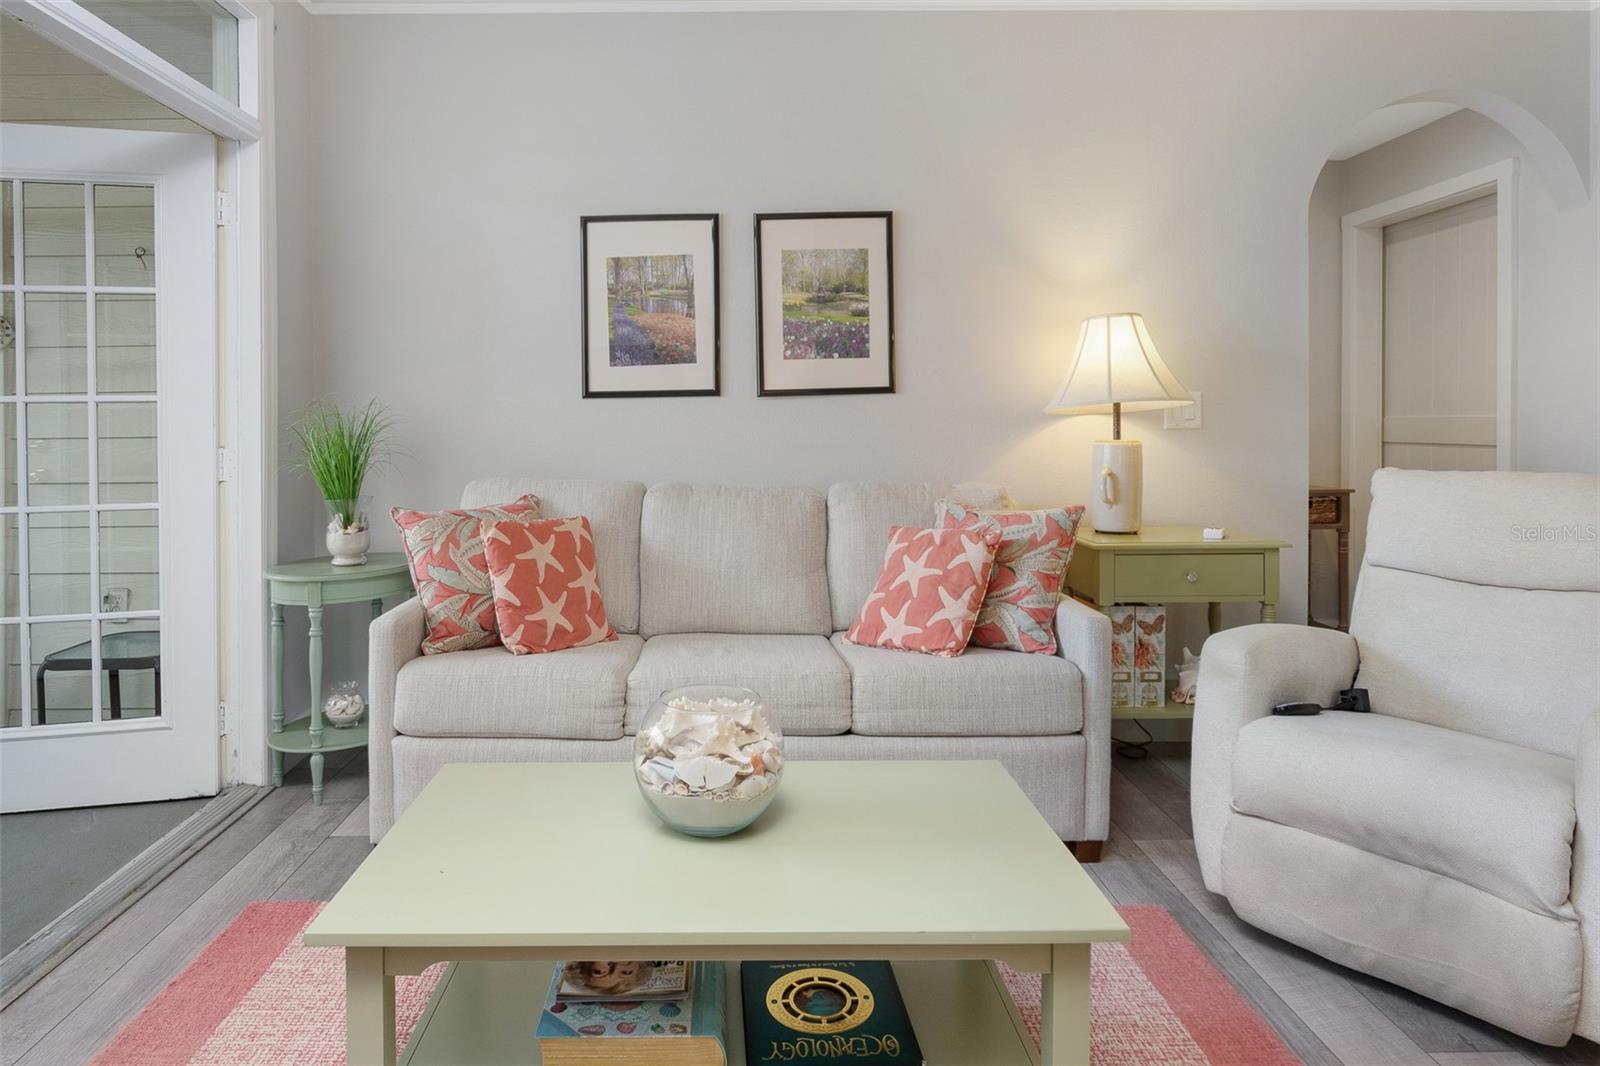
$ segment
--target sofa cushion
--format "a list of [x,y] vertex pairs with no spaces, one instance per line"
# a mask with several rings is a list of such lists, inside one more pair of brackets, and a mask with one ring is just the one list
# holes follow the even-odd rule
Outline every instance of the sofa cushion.
[[633,735],[656,698],[667,690],[693,684],[725,684],[745,686],[760,694],[780,728],[789,735],[827,735],[845,733],[851,727],[851,680],[847,667],[825,637],[805,635],[669,634],[649,639],[628,679],[625,731]]
[[848,630],[873,588],[883,563],[883,550],[890,528],[897,525],[924,528],[934,524],[936,503],[943,495],[984,509],[1005,506],[1009,500],[1003,486],[978,483],[967,483],[942,487],[926,483],[841,483],[830,486],[827,496],[827,565],[833,630]]
[[640,532],[641,585],[640,632],[648,638],[665,633],[829,634],[825,502],[820,492],[804,488],[751,488],[665,484],[651,487],[644,499]]
[[604,602],[608,622],[621,633],[633,633],[639,630],[639,546],[640,514],[646,486],[637,482],[502,477],[472,480],[463,491],[462,507],[473,507],[530,493],[540,497],[543,517],[557,517],[587,516],[593,533],[600,595]]
[[515,654],[547,653],[617,639],[617,632],[608,624],[598,584],[591,529],[585,516],[525,522],[482,522],[486,562],[494,591],[497,623],[502,645]]
[[848,644],[841,632],[833,637],[834,646],[851,673],[851,731],[858,734],[889,736],[996,736],[1073,734],[1081,731],[1083,718],[1083,677],[1077,666],[1062,657],[971,647],[960,657],[946,658]]
[[1572,842],[1575,823],[1573,761],[1475,735],[1375,713],[1327,712],[1311,717],[1264,717],[1240,730],[1233,762],[1233,809],[1299,829],[1455,879],[1536,913],[1570,916]]
[[517,656],[500,647],[412,659],[399,670],[394,689],[394,729],[408,736],[452,737],[531,737],[604,740],[621,737],[628,677],[645,642],[631,633],[616,640],[547,654]]

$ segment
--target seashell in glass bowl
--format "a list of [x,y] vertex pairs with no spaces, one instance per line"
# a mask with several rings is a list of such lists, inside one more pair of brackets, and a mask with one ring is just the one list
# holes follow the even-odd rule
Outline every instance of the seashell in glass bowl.
[[738,832],[758,819],[774,798],[784,765],[782,734],[757,693],[743,687],[699,684],[671,690],[658,697],[642,722],[635,739],[634,766],[639,790],[656,815],[671,828],[694,837],[719,837]]

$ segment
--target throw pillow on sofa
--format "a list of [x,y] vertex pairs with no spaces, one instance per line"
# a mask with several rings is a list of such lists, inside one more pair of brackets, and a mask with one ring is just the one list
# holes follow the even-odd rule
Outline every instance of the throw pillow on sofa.
[[1055,613],[1084,507],[1080,505],[1063,508],[1035,510],[982,511],[950,500],[940,500],[937,523],[943,527],[968,531],[984,529],[997,530],[1001,536],[990,581],[971,639],[978,646],[1048,654],[1056,653]]
[[529,494],[512,503],[474,509],[425,512],[394,507],[390,513],[401,534],[415,587],[424,609],[427,631],[420,648],[424,655],[494,646],[499,642],[493,594],[484,553],[481,526],[482,521],[530,521],[539,518],[539,497]]
[[608,622],[599,590],[593,536],[588,519],[582,516],[529,522],[505,521],[481,523],[501,643],[516,655],[550,652],[619,639]]
[[1002,533],[997,525],[967,530],[895,526],[890,531],[883,566],[874,588],[843,639],[854,644],[921,652],[948,657],[962,654],[970,640],[989,583]]

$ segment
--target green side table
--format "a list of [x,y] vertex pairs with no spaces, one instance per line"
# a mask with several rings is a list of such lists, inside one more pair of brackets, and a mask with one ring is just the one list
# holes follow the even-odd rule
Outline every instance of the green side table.
[[[1258,603],[1262,623],[1275,622],[1280,591],[1279,556],[1289,543],[1230,530],[1222,541],[1206,541],[1201,527],[1157,525],[1131,534],[1102,533],[1091,529],[1079,531],[1067,576],[1068,592],[1108,613],[1115,605],[1206,603],[1209,632],[1221,629],[1221,604],[1233,602]],[[1113,719],[1188,719],[1193,717],[1193,705],[1168,702],[1159,707],[1112,706]]]
[[[364,722],[353,727],[324,731],[322,712],[322,616],[324,606],[369,601],[374,620],[383,612],[382,597],[411,594],[413,589],[408,563],[403,553],[370,553],[365,565],[336,567],[328,557],[281,564],[265,569],[271,607],[271,644],[273,679],[272,731],[267,743],[272,752],[274,786],[283,784],[284,753],[310,754],[313,804],[320,805],[323,793],[324,753],[366,746],[368,731]],[[310,704],[309,715],[286,726],[282,678],[284,609],[285,605],[304,606],[308,612]]]

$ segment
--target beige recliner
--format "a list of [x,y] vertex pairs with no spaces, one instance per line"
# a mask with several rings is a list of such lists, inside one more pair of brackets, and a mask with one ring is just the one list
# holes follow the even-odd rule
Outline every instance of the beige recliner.
[[[1225,896],[1242,920],[1338,962],[1388,980],[1542,1043],[1563,1045],[1573,1034],[1600,1039],[1600,495],[1600,478],[1580,475],[1385,470],[1375,475],[1366,549],[1349,632],[1262,624],[1219,633],[1206,643],[1197,686],[1192,780],[1194,836],[1206,887]],[[1373,713],[1326,712],[1310,717],[1270,716],[1272,705],[1302,699],[1329,703],[1352,683],[1369,690]]]

